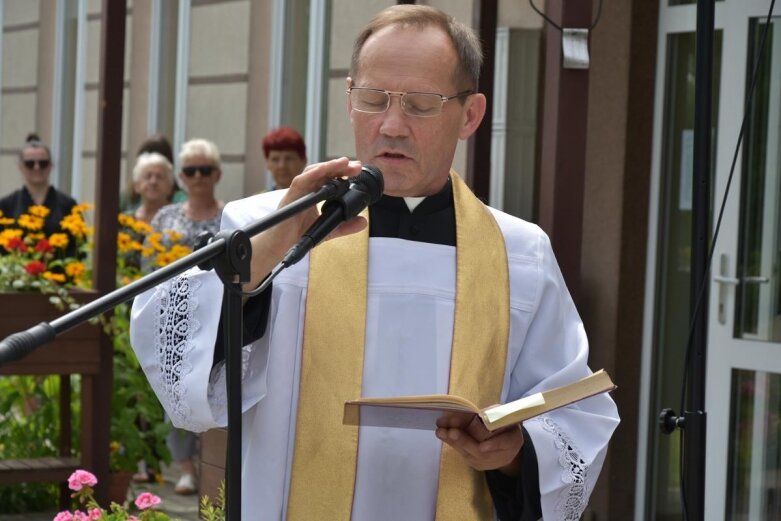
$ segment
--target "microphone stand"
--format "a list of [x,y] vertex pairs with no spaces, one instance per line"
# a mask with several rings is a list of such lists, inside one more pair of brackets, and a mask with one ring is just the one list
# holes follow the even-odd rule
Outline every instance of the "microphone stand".
[[162,268],[50,322],[43,322],[24,331],[10,335],[0,343],[0,366],[22,358],[58,335],[91,319],[178,275],[195,266],[205,270],[213,268],[223,282],[224,288],[221,319],[224,333],[225,357],[228,405],[228,445],[226,459],[226,519],[241,520],[241,357],[243,321],[242,308],[242,283],[250,281],[250,266],[252,253],[250,238],[322,201],[344,195],[349,186],[348,181],[336,180],[324,185],[319,191],[301,198],[257,221],[237,230],[223,230],[202,247],[188,255]]

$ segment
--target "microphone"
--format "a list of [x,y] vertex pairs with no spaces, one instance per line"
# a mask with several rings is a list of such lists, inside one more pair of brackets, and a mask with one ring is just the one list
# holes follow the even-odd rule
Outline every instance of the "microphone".
[[288,251],[280,264],[283,267],[289,267],[301,260],[305,254],[321,241],[340,224],[356,216],[368,206],[375,203],[381,198],[384,188],[383,176],[379,169],[370,165],[364,165],[358,176],[348,179],[349,186],[344,194],[328,201],[323,205],[321,215],[303,235],[299,242]]

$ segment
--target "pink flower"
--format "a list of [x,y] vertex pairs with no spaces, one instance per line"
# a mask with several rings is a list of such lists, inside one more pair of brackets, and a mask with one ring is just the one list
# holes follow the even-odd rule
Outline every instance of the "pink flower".
[[[68,481],[69,488],[74,491],[79,491],[85,486],[92,487],[97,483],[97,479],[92,473],[80,469],[73,472],[69,478]],[[61,519],[56,521],[62,521]]]
[[144,510],[152,507],[160,503],[161,501],[160,497],[148,492],[144,492],[137,497],[135,501],[135,504],[139,509]]
[[73,515],[68,511],[61,511],[54,517],[53,521],[73,521]]
[[132,515],[128,517],[127,521],[139,521],[139,518],[133,515]]
[[99,508],[93,508],[93,509],[89,511],[89,519],[94,520],[99,520],[103,514],[103,511]]
[[73,521],[90,521],[90,517],[85,513],[78,510],[74,512],[73,517]]

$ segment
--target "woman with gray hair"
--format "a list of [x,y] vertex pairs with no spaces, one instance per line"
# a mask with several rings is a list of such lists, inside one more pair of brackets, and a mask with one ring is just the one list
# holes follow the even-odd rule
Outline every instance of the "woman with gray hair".
[[135,218],[146,223],[150,223],[160,209],[169,203],[175,181],[171,163],[162,155],[156,152],[145,153],[138,156],[133,172],[133,190],[140,198],[140,205],[133,213]]

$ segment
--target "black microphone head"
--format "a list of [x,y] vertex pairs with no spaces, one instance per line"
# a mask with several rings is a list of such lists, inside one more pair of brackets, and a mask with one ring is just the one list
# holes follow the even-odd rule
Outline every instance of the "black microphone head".
[[384,184],[383,175],[377,167],[372,165],[364,165],[360,173],[353,179],[354,183],[363,187],[363,191],[369,195],[369,200],[368,205],[376,203],[382,196],[384,189]]

